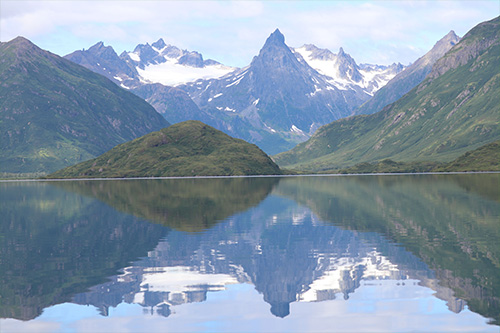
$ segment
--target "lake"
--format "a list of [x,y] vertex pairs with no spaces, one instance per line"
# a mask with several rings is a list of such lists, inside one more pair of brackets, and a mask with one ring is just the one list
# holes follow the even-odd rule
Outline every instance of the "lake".
[[499,331],[500,317],[500,174],[390,175],[238,178],[0,182],[0,332],[245,331],[399,331]]

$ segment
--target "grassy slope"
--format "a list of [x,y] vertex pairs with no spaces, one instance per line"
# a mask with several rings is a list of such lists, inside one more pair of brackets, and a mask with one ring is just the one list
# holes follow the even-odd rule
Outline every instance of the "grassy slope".
[[117,146],[99,157],[56,172],[47,177],[52,178],[122,177],[202,176],[235,175],[282,174],[279,167],[264,153],[256,146],[239,139],[233,138],[213,128],[198,121],[186,121],[147,135],[129,142]]
[[448,163],[430,162],[398,162],[388,159],[373,163],[366,162],[357,164],[355,166],[338,170],[326,170],[326,172],[349,174],[366,173],[404,173],[427,172],[472,172],[495,171],[500,171],[500,141],[496,141],[469,152]]
[[419,161],[431,161],[448,162],[469,151],[500,138],[500,71],[499,18],[472,30],[446,56],[453,57],[453,51],[474,43],[485,36],[494,40],[494,44],[474,59],[434,79],[428,78],[421,84],[397,101],[376,114],[365,116],[356,116],[340,120],[322,127],[307,141],[299,145],[290,151],[274,156],[275,160],[282,167],[313,171],[348,167],[363,162],[374,162],[389,158],[400,162]]

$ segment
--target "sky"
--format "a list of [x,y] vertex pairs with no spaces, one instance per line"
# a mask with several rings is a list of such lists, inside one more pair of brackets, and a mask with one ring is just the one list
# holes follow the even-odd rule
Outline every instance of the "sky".
[[386,65],[399,62],[406,65],[414,61],[431,49],[434,44],[452,29],[461,37],[476,25],[500,15],[500,0],[394,1],[220,1],[132,1],[64,0],[48,1],[0,0],[0,42],[6,42],[18,36],[26,37],[41,48],[63,56],[76,50],[87,49],[99,41],[114,48],[115,52],[131,51],[139,44],[152,43],[162,37],[166,43],[188,50],[201,52],[205,59],[213,59],[230,66],[243,67],[248,65],[263,45],[267,37],[277,28],[284,34],[286,45],[297,48],[305,44],[312,44],[338,53],[340,46],[359,63]]

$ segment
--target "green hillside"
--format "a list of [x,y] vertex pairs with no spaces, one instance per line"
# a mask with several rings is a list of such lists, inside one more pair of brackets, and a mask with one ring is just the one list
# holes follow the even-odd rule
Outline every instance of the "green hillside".
[[500,140],[481,147],[475,150],[468,152],[451,162],[440,168],[435,169],[441,171],[457,172],[466,171],[500,171]]
[[273,174],[281,174],[279,167],[263,152],[256,146],[239,139],[233,138],[199,121],[186,121],[169,127],[115,147],[99,157],[58,171],[48,176],[48,178],[139,177],[196,176],[258,175]]
[[399,162],[449,162],[463,154],[500,138],[500,18],[480,24],[473,29],[441,59],[436,62],[432,71],[424,81],[400,99],[376,114],[356,116],[337,121],[322,127],[307,141],[300,144],[290,151],[276,155],[274,160],[282,167],[311,171],[316,171],[345,168],[364,162],[376,162],[387,159]]
[[0,92],[0,172],[17,173],[51,172],[97,156],[117,145],[170,125],[167,121],[142,99],[118,86],[106,78],[49,52],[42,50],[25,38],[19,37],[9,42],[0,43],[0,75],[1,79]]

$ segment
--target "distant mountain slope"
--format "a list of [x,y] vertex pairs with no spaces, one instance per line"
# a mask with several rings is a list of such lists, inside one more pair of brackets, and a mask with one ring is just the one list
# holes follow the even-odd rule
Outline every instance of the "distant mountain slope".
[[440,59],[435,64],[427,79],[399,100],[375,114],[356,116],[337,121],[320,128],[308,141],[301,144],[290,151],[274,156],[280,166],[311,170],[321,170],[347,167],[362,162],[371,162],[389,158],[395,161],[450,161],[469,151],[500,138],[500,17],[490,21],[479,24],[464,36],[462,40]]
[[426,76],[430,73],[435,62],[454,46],[460,39],[452,30],[449,33],[436,43],[432,49],[397,75],[379,90],[375,94],[372,98],[355,110],[355,114],[372,114],[381,110],[386,106],[396,101],[424,80]]
[[95,157],[116,145],[170,125],[151,106],[135,95],[122,89],[104,77],[49,52],[42,50],[25,38],[19,37],[11,41],[0,44],[0,75],[2,82],[0,89],[0,171],[16,173],[29,172],[50,172]]
[[249,175],[281,174],[279,167],[263,152],[257,147],[242,140],[233,138],[209,126],[198,121],[186,121],[146,135],[135,140],[117,146],[97,158],[58,171],[48,176],[48,178],[82,178],[103,177],[202,176]]
[[106,77],[125,88],[129,88],[136,85],[139,78],[139,74],[136,68],[118,56],[111,46],[105,46],[103,42],[98,42],[87,50],[79,50],[65,56],[63,57],[69,60]]

